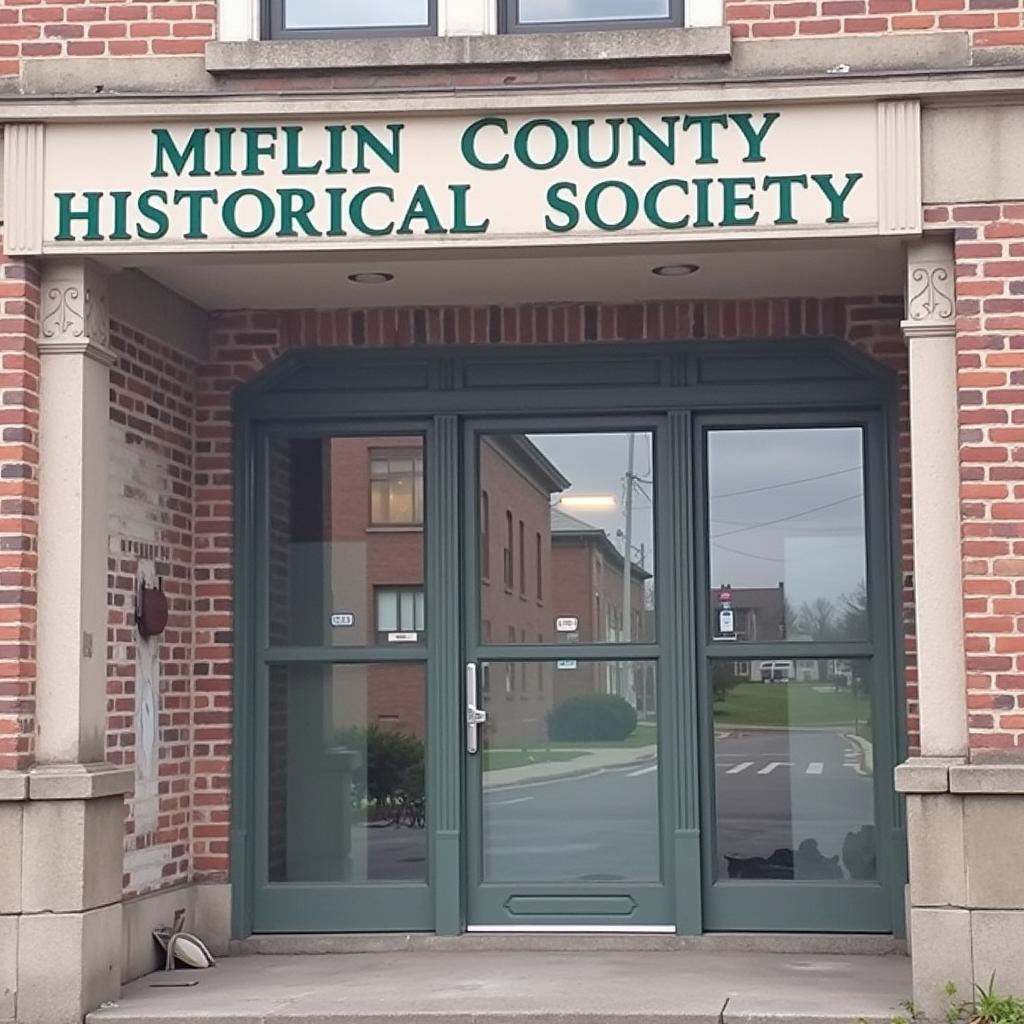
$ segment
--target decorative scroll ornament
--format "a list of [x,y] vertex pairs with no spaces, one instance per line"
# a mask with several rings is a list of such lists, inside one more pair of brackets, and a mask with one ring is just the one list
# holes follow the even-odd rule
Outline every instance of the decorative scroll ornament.
[[105,280],[89,267],[76,266],[71,268],[57,267],[49,276],[45,270],[42,290],[41,339],[52,343],[71,342],[83,343],[105,352],[109,345],[109,316]]
[[[43,338],[74,337],[79,338],[85,336],[86,312],[86,304],[88,300],[89,291],[75,284],[63,286],[52,286],[44,291],[42,326]],[[83,302],[83,293],[87,298]]]
[[947,265],[920,265],[911,269],[910,274],[911,293],[908,303],[908,320],[916,322],[952,321],[954,314],[954,302],[952,292],[952,268]]

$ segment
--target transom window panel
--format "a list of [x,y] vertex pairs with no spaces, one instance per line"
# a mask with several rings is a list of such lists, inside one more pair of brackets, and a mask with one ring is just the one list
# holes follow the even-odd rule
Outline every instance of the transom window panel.
[[371,449],[370,457],[371,525],[420,525],[423,521],[423,459],[421,449],[407,448],[397,449]]
[[505,0],[507,26],[509,30],[530,30],[540,26],[581,28],[589,25],[615,27],[638,23],[681,24],[681,4],[674,0]]
[[369,33],[377,31],[418,29],[426,32],[434,24],[435,0],[387,0],[383,2],[367,0],[275,0],[280,28],[286,31],[352,31]]

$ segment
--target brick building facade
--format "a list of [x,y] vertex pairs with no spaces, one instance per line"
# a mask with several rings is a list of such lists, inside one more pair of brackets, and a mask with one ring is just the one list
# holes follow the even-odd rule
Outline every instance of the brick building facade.
[[[0,1022],[71,1023],[156,965],[149,932],[180,908],[217,950],[259,931],[460,930],[493,920],[442,882],[444,849],[485,849],[499,824],[487,788],[558,757],[612,757],[595,737],[553,743],[547,718],[565,696],[620,693],[637,713],[639,729],[613,750],[653,787],[636,799],[676,841],[674,875],[693,884],[688,918],[662,893],[641,926],[668,931],[868,932],[913,941],[914,998],[937,1013],[946,980],[1024,988],[1012,951],[1024,938],[1024,895],[1011,862],[1024,812],[1024,591],[1024,199],[1023,8],[1019,0],[697,0],[664,18],[529,24],[527,0],[429,0],[427,23],[380,32],[288,27],[283,3],[267,25],[255,0],[147,3],[8,0],[0,9],[0,102],[4,126],[4,231],[0,294]],[[802,714],[840,753],[806,753],[826,784],[832,755],[872,792],[828,791],[850,805],[847,835],[879,834],[874,916],[815,920],[799,907],[751,920],[701,887],[729,851],[712,849],[714,792],[748,780],[720,745],[750,713],[759,670],[713,696],[714,665],[800,660],[874,666],[871,694],[812,694],[823,674],[783,680],[785,765],[797,772]],[[370,797],[344,793],[341,832],[313,833],[339,802],[300,802],[295,781],[369,772],[367,750],[320,759],[331,714],[335,739],[374,722],[426,744],[425,810],[405,875],[358,830]],[[647,553],[603,524],[591,536],[551,509],[573,473],[514,438],[595,432],[652,436],[652,541]],[[805,530],[848,545],[855,528],[828,515],[860,500],[870,634],[798,641],[715,632],[719,588],[837,600],[852,589],[809,571]],[[851,469],[746,466],[739,511],[714,512],[705,431],[828,429],[863,430],[862,485],[772,511],[777,490]],[[376,922],[348,889],[305,928],[261,923],[299,919],[280,883],[311,872],[346,885],[414,878],[417,925],[383,900]],[[401,521],[376,523],[373,465],[418,458],[419,493],[396,489]],[[463,663],[476,664],[485,764],[463,753]],[[135,607],[142,586],[161,588],[169,617],[157,636],[141,635]],[[750,579],[710,578],[715,542],[749,570]],[[615,515],[639,474],[607,457]],[[794,854],[805,799],[794,782],[783,816]],[[302,149],[300,133],[333,122],[335,150]],[[622,624],[622,567],[633,564],[630,629]],[[814,701],[840,708],[823,725]],[[337,167],[355,139],[358,164]]]

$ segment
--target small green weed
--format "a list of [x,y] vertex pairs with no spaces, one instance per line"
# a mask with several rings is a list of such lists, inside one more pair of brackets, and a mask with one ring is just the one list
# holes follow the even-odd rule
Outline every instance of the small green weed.
[[[976,985],[974,998],[970,1000],[961,1000],[956,986],[950,981],[944,989],[948,1004],[946,1015],[947,1024],[1024,1024],[1024,999],[1013,996],[999,996],[995,990],[995,979],[993,974],[987,987]],[[900,1004],[905,1013],[894,1016],[890,1024],[923,1024],[925,1019],[922,1012],[909,1000]],[[867,1024],[862,1019],[861,1024]]]

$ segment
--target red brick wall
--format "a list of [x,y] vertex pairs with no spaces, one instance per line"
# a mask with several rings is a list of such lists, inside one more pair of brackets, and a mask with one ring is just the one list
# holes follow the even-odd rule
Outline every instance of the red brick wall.
[[31,763],[34,747],[34,724],[38,483],[38,407],[39,361],[37,343],[39,328],[39,282],[37,270],[24,262],[0,257],[0,506],[0,770],[23,769]]
[[[198,370],[195,551],[196,705],[225,710],[216,727],[216,740],[195,756],[195,813],[202,826],[193,830],[195,876],[212,880],[227,878],[230,800],[230,731],[226,722],[232,692],[231,603],[232,530],[231,513],[231,396],[233,389],[292,347],[397,346],[411,345],[571,343],[632,340],[732,339],[837,334],[898,372],[906,394],[906,350],[898,326],[903,313],[902,297],[860,299],[668,302],[621,305],[533,305],[506,307],[340,310],[335,311],[233,312],[216,317],[211,361]],[[901,408],[901,534],[904,574],[912,571],[909,475],[909,426],[905,400]],[[916,676],[914,667],[913,592],[904,591],[904,618],[907,635],[907,679],[910,743],[915,746],[917,733]],[[499,536],[500,505],[492,500],[492,580],[501,570]]]
[[950,225],[954,230],[956,259],[958,382],[960,417],[961,503],[970,739],[972,750],[980,756],[1024,749],[1024,204],[935,207],[925,212],[928,223]]
[[[134,57],[199,56],[216,32],[216,4],[208,0],[8,0],[0,10],[0,77],[19,76],[23,60],[46,57]],[[736,38],[809,37],[827,35],[879,35],[895,33],[969,32],[973,46],[983,48],[1024,45],[1024,30],[1019,0],[726,0],[726,20]],[[605,82],[689,77],[703,73],[686,61],[645,65],[644,70],[600,65],[546,69],[507,67],[496,69],[414,69],[407,72],[353,71],[247,78],[245,87],[258,89],[325,88],[435,87],[456,84],[496,86],[550,81]]]
[[126,802],[125,888],[133,893],[184,880],[189,876],[192,739],[202,740],[207,722],[200,712],[193,723],[192,690],[192,619],[193,413],[196,365],[179,351],[113,323],[110,341],[118,359],[110,372],[111,405],[110,544],[108,559],[108,701],[107,758],[114,764],[135,766],[138,740],[135,731],[138,637],[133,616],[139,565],[146,564],[161,578],[169,603],[169,623],[159,642],[159,688],[157,749],[158,806],[155,827],[143,828],[136,820],[137,793]]
[[726,0],[726,19],[735,38],[770,38],[838,35],[871,35],[914,32],[968,31],[974,47],[1018,46],[1024,44],[1021,9],[1018,0]]

